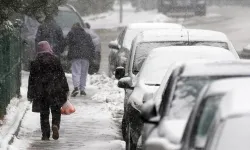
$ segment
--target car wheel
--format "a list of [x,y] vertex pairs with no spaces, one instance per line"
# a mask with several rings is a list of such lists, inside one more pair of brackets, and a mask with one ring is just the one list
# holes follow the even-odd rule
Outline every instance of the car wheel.
[[204,9],[201,9],[195,12],[195,15],[200,16],[205,16],[206,14],[206,8],[202,8]]
[[126,150],[136,150],[137,148],[137,142],[136,144],[134,143],[133,142],[131,135],[131,128],[130,123],[128,123],[127,127],[127,131],[126,146]]
[[126,125],[127,127],[126,123],[127,125],[126,121],[125,116],[123,116],[122,123],[122,128],[121,126],[122,130],[122,133],[124,141],[126,141],[127,136],[126,131]]

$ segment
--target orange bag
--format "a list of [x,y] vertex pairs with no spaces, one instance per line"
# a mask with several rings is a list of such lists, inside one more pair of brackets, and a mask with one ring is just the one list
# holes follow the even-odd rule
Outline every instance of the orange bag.
[[74,106],[68,101],[70,100],[67,100],[61,108],[61,114],[65,115],[69,115],[75,112],[76,111]]

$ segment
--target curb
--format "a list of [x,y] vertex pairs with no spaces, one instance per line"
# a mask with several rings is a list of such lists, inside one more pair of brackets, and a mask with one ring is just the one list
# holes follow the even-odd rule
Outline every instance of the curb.
[[[7,132],[3,137],[0,142],[0,150],[7,150],[9,145],[13,143],[14,139],[14,138],[18,133],[19,132],[22,121],[22,120],[28,109],[30,105],[30,102],[28,102],[24,101],[19,103],[17,108],[21,108],[25,106],[26,107],[22,109],[17,111],[16,114],[15,118],[16,122],[15,120],[12,125],[8,128]],[[27,103],[28,103],[28,105],[24,105]]]

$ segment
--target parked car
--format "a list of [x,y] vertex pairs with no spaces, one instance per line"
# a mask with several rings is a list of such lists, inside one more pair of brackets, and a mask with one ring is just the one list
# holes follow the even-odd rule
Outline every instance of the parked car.
[[[25,28],[23,30],[25,39],[28,45],[26,47],[24,54],[23,65],[25,70],[28,70],[30,62],[30,61],[34,60],[36,54],[35,45],[35,38],[37,30],[39,26],[39,22],[38,22],[34,19],[27,16],[25,16],[24,21]],[[77,22],[81,23],[82,27],[85,27],[84,22],[81,16],[73,6],[69,5],[64,5],[59,7],[59,11],[57,15],[55,16],[55,20],[57,23],[62,29],[64,34],[65,37],[71,29],[72,25]],[[71,66],[67,59],[67,51],[69,50],[65,50],[61,57],[61,61],[64,68],[67,73],[70,69],[70,65]],[[96,64],[92,64],[95,66],[90,66],[90,68],[99,68],[100,64],[100,58],[99,56],[101,52],[99,51],[100,52],[96,52],[97,60],[95,60]],[[95,69],[95,73],[99,71]],[[100,43],[100,41],[98,45],[102,44]]]
[[110,50],[109,59],[109,75],[110,77],[114,75],[115,69],[120,66],[121,66],[125,67],[125,63],[121,63],[125,60],[129,57],[131,46],[133,40],[137,35],[138,34],[143,31],[155,29],[180,29],[185,28],[181,25],[172,23],[135,23],[129,25],[123,29],[116,40],[110,42],[109,45]]
[[[158,89],[163,78],[165,74],[171,65],[173,63],[177,61],[186,61],[194,59],[222,60],[236,60],[235,56],[229,51],[225,49],[215,47],[205,46],[172,46],[168,47],[159,48],[155,49],[150,52],[148,57],[144,63],[139,73],[136,77],[134,81],[128,77],[123,79],[118,82],[118,86],[121,88],[129,88],[133,89],[132,93],[127,102],[124,104],[125,106],[123,122],[123,132],[127,145],[131,146],[130,149],[132,150],[136,148],[143,124],[142,120],[140,118],[140,114],[143,103],[143,99],[146,93],[154,93]],[[135,86],[132,85],[135,84]]]
[[[116,79],[127,80],[131,83],[135,80],[135,78],[141,67],[141,66],[151,50],[158,47],[171,46],[194,46],[192,45],[198,46],[202,45],[209,46],[213,46],[226,49],[230,51],[234,54],[236,58],[240,58],[239,57],[231,42],[228,39],[225,34],[219,32],[207,30],[189,29],[181,29],[183,30],[175,29],[160,29],[156,30],[151,30],[145,31],[136,36],[132,43],[131,48],[128,56],[128,53],[121,53],[123,60],[123,65],[117,68],[115,72]],[[133,89],[134,84],[129,87],[124,88],[125,92],[124,105],[125,115],[126,113],[127,101],[131,94]],[[126,124],[124,120],[122,125]],[[123,133],[126,131],[123,127]],[[124,138],[126,138],[124,133]]]
[[[153,101],[149,100],[144,106],[142,114],[145,122],[143,132],[143,137],[142,137],[145,142],[144,149],[151,149],[154,139],[160,139],[165,142],[167,135],[164,128],[166,123],[175,124],[175,122],[182,122],[181,126],[178,133],[173,132],[169,135],[177,135],[175,139],[176,139],[175,143],[178,143],[184,129],[187,121],[191,113],[193,107],[195,103],[200,96],[201,90],[207,84],[209,84],[216,80],[223,79],[241,77],[250,77],[250,72],[248,68],[250,65],[250,61],[229,61],[207,62],[188,63],[180,64],[175,67],[168,73],[166,75],[158,91],[154,97]],[[234,87],[234,83],[230,86],[212,86],[217,88],[219,90],[212,90],[213,94],[218,91],[222,91],[231,87]]]
[[143,62],[147,57],[148,53],[153,49],[158,47],[175,46],[209,46],[218,47],[226,49],[230,51],[238,58],[240,58],[236,51],[231,42],[224,33],[209,30],[191,29],[187,29],[177,30],[170,29],[168,30],[151,30],[142,32],[136,36],[137,37],[133,40],[129,54],[121,53],[122,62],[120,67],[116,70],[115,75],[117,79],[124,77],[121,73],[125,72],[125,76],[128,76],[132,78],[132,80],[139,71],[140,67]]
[[180,12],[185,14],[189,12],[194,12],[195,15],[204,16],[205,16],[207,11],[206,4],[206,0],[158,0],[158,11],[164,13],[168,14],[169,13],[178,13]]
[[211,114],[214,114],[214,119],[211,126],[209,130],[209,134],[207,138],[207,142],[205,148],[207,150],[232,150],[236,149],[247,150],[250,146],[250,144],[248,140],[250,136],[250,132],[249,128],[250,122],[249,112],[250,114],[249,91],[250,88],[249,85],[235,90],[229,93],[224,97],[220,103],[214,104],[217,110]]

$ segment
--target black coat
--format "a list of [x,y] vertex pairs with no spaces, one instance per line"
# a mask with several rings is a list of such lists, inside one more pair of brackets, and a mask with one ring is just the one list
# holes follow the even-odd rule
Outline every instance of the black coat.
[[69,47],[68,58],[69,60],[78,59],[87,59],[91,62],[90,63],[95,59],[95,47],[92,40],[91,36],[87,33],[86,33],[84,29],[80,27],[76,28],[73,28],[68,34],[66,40],[66,42]]
[[31,66],[29,79],[28,88],[28,99],[32,101],[33,101],[33,105],[32,110],[34,112],[40,112],[41,101],[48,101],[50,105],[56,105],[61,107],[67,100],[67,95],[69,91],[69,88],[66,77],[59,60],[53,55],[49,53],[42,53],[44,54],[39,54],[36,59],[32,62],[31,61]]
[[55,54],[59,56],[64,50],[63,44],[64,39],[63,32],[61,28],[54,20],[49,20],[51,21],[46,21],[38,27],[38,28],[35,41],[37,48],[37,44],[41,41],[47,41],[51,45],[53,50]]

